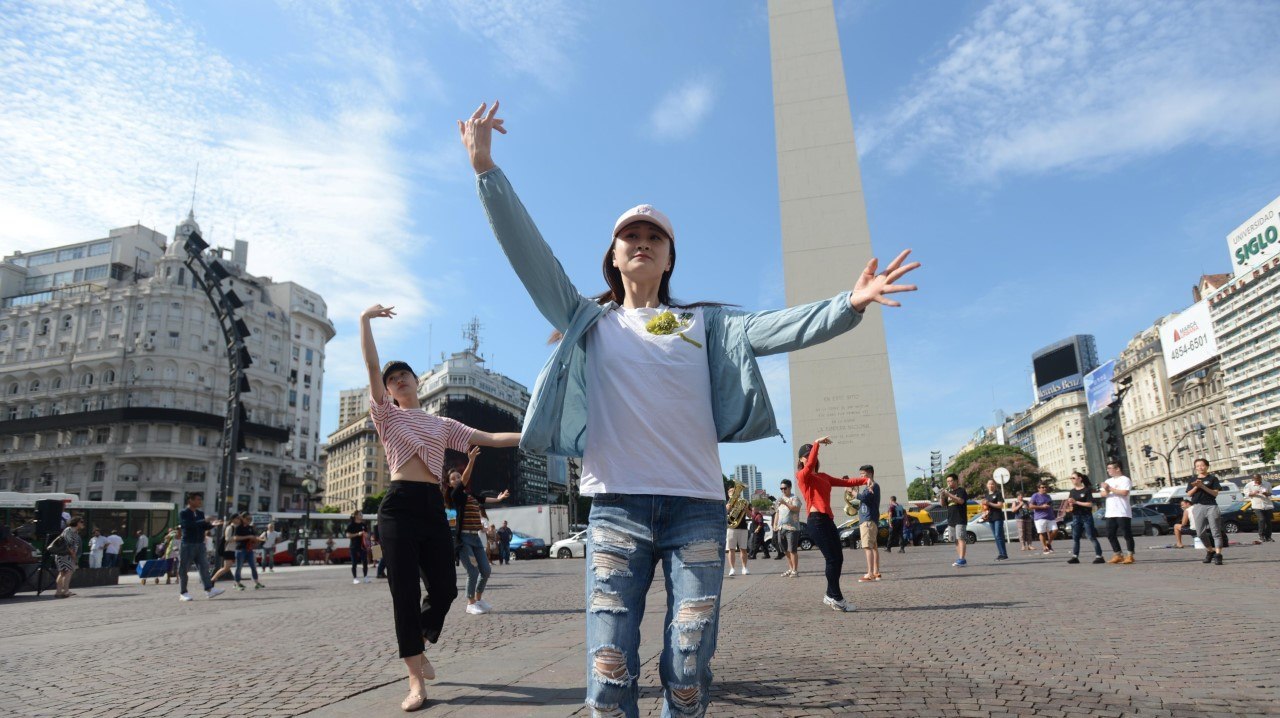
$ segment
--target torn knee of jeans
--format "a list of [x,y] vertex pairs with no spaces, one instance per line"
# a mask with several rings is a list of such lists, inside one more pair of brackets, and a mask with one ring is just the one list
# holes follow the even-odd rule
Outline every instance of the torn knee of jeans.
[[719,540],[690,542],[679,550],[680,559],[686,564],[694,564],[717,563],[721,561],[721,552]]
[[623,553],[632,553],[635,549],[635,542],[633,538],[618,530],[603,526],[596,526],[591,529],[591,542],[598,547],[605,547]]
[[624,556],[606,551],[597,550],[592,553],[592,568],[598,578],[603,579],[612,576],[631,576],[628,559]]
[[599,682],[617,686],[625,686],[630,684],[632,677],[628,671],[625,657],[619,648],[607,645],[599,648],[593,653],[593,670],[594,676]]
[[609,705],[600,705],[588,700],[587,704],[592,708],[592,718],[624,718],[625,714],[621,708],[615,704]]
[[[682,601],[680,607],[672,624],[676,631],[677,647],[680,651],[692,652],[697,650],[703,635],[703,630],[709,623],[712,617],[716,601],[715,597],[700,598]],[[685,670],[686,674],[692,673],[692,669],[687,664]]]
[[687,715],[699,715],[701,711],[701,690],[697,685],[688,687],[675,687],[669,688],[671,703],[677,712]]
[[605,590],[599,587],[593,588],[589,609],[590,612],[626,613],[627,609],[618,593]]

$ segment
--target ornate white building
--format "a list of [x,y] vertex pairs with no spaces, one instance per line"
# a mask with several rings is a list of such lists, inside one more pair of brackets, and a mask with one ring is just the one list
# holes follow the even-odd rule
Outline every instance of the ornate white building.
[[[0,490],[70,492],[87,499],[181,501],[186,491],[216,492],[228,371],[224,340],[208,299],[183,263],[183,239],[198,226],[192,214],[176,228],[174,242],[146,227],[136,226],[112,230],[106,238],[8,257],[0,264]],[[318,475],[318,447],[324,348],[335,332],[320,296],[292,282],[277,283],[245,272],[248,243],[236,240],[234,250],[212,250],[231,275],[223,281],[245,304],[238,313],[252,331],[246,344],[254,363],[247,371],[250,389],[243,399],[250,420],[244,431],[245,444],[229,494],[231,507],[260,510],[302,507],[301,478],[308,473]]]

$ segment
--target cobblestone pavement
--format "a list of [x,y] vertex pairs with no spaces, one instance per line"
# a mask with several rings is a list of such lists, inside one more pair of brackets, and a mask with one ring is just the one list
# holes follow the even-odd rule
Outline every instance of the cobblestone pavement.
[[[1225,566],[1203,565],[1199,551],[1149,550],[1169,539],[1143,539],[1135,566],[1066,565],[1066,551],[1048,557],[1010,549],[1014,560],[996,565],[992,544],[978,544],[966,569],[951,568],[954,551],[947,545],[882,555],[882,582],[859,585],[863,552],[846,551],[845,591],[859,611],[840,615],[822,606],[821,556],[802,551],[800,579],[780,578],[782,561],[752,561],[752,575],[725,581],[711,716],[1247,716],[1280,715],[1280,606],[1280,550],[1273,545],[1232,548]],[[365,718],[398,715],[405,688],[402,663],[396,657],[386,582],[354,586],[347,567],[286,568],[263,578],[269,588],[180,604],[174,587],[146,585],[126,576],[118,586],[80,589],[70,601],[24,594],[0,603],[0,694],[6,714],[20,716],[294,716]],[[497,610],[488,616],[467,616],[456,603],[440,643],[428,650],[441,678],[431,684],[427,716],[585,716],[582,563],[576,559],[518,562],[495,569],[486,596]],[[659,579],[650,595],[642,645],[641,714],[661,714],[655,656],[661,648],[663,597]]]

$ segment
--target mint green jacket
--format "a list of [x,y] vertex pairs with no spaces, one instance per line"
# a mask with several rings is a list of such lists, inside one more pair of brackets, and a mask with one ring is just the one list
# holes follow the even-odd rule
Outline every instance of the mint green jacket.
[[[501,170],[496,167],[477,176],[478,191],[494,234],[539,311],[563,337],[536,380],[526,415],[520,447],[526,451],[574,457],[583,456],[588,428],[586,372],[586,336],[597,320],[617,305],[613,301],[602,305],[580,293],[572,284]],[[855,327],[863,316],[851,307],[848,291],[833,298],[783,310],[747,312],[728,307],[711,306],[703,308],[714,423],[719,442],[744,442],[781,435],[755,357],[793,351],[829,340]]]

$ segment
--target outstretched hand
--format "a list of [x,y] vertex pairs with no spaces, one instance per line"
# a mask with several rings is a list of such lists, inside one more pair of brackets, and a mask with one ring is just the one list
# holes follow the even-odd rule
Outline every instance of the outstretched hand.
[[361,315],[361,319],[382,318],[390,318],[395,316],[394,306],[385,307],[380,304],[376,304],[363,311]]
[[911,271],[922,265],[918,262],[902,265],[912,250],[908,249],[899,254],[883,272],[877,273],[878,259],[872,258],[867,264],[854,287],[850,300],[851,307],[860,313],[873,302],[892,307],[901,306],[899,302],[889,298],[885,295],[901,292],[915,291],[918,286],[911,284],[897,284],[896,282]]
[[495,130],[503,134],[507,133],[503,125],[504,120],[495,116],[500,105],[496,99],[491,108],[483,102],[468,119],[458,121],[461,142],[467,150],[474,171],[478,174],[494,167],[491,152],[492,132]]

